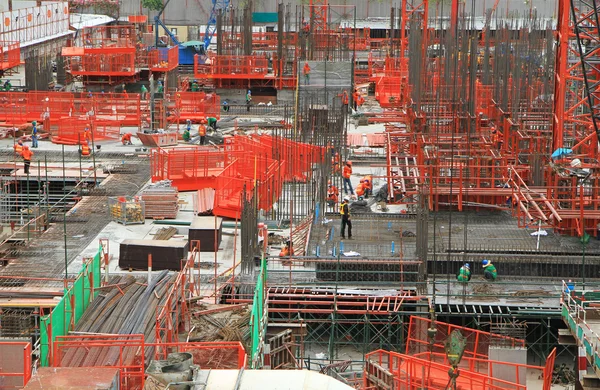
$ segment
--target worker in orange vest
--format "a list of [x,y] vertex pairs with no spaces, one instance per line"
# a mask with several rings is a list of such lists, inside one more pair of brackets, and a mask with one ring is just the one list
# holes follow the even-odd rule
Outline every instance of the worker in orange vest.
[[345,166],[344,166],[342,175],[343,177],[343,181],[344,193],[347,194],[348,192],[348,187],[351,194],[354,195],[354,193],[350,178],[352,174],[352,163],[351,161],[347,161]]
[[24,161],[24,173],[29,176],[29,169],[33,155],[34,154],[29,148],[26,144],[25,146],[24,144],[22,152],[22,156]]
[[92,139],[91,132],[89,126],[86,126],[85,130],[84,131],[84,140],[88,146],[89,148],[89,145]]
[[131,142],[132,135],[131,133],[127,133],[122,136],[121,141],[123,145],[132,145],[132,140]]
[[353,97],[353,106],[354,110],[357,110],[359,97],[360,95],[357,89],[355,89],[352,95]]
[[339,192],[338,188],[331,183],[331,181],[329,181],[328,186],[327,199],[327,203],[330,207],[334,207],[334,206],[338,201]]
[[23,151],[23,142],[20,138],[17,143],[14,146],[14,151],[17,155],[21,155]]
[[502,138],[502,133],[498,131],[494,126],[492,129],[492,141],[495,147],[499,150],[502,148],[503,141]]
[[290,240],[288,240],[285,245],[282,249],[279,255],[281,257],[286,257],[293,256],[294,254],[292,243]]
[[360,199],[362,200],[365,194],[365,189],[364,180],[361,179],[361,180],[357,186],[356,191],[356,196]]
[[348,112],[349,98],[349,96],[347,90],[344,90],[342,94],[342,104],[343,112],[346,113]]
[[372,176],[370,175],[368,175],[362,178],[364,179],[362,180],[364,189],[365,191],[365,198],[368,198],[368,196],[373,194],[373,189]]
[[81,146],[81,156],[89,156],[90,154],[90,149],[87,143],[82,143]]
[[200,124],[198,128],[198,133],[200,137],[200,144],[203,145],[205,144],[206,132],[206,127],[203,120]]
[[305,78],[305,85],[309,85],[310,83],[310,75],[311,69],[308,63],[309,62],[305,62],[303,69],[303,73]]

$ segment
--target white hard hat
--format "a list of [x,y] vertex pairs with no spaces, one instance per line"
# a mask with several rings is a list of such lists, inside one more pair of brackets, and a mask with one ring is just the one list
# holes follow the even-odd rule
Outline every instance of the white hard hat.
[[343,199],[346,201],[350,201],[350,198],[347,196],[346,195]]

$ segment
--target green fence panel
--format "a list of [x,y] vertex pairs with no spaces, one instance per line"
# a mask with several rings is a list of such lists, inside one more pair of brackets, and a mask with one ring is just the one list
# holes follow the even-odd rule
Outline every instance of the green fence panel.
[[[51,353],[52,344],[55,340],[57,336],[63,336],[68,334],[70,323],[78,324],[77,323],[91,302],[91,292],[94,291],[94,296],[97,295],[96,289],[101,285],[101,252],[100,248],[94,258],[87,264],[83,266],[71,288],[66,292],[61,300],[49,315],[45,316],[40,319],[41,326],[40,333],[40,362],[41,366],[49,366],[50,362],[49,357]],[[74,301],[74,308],[71,306]]]
[[260,355],[262,352],[263,338],[265,334],[266,322],[267,319],[265,315],[265,294],[267,274],[266,260],[263,258],[261,262],[261,269],[257,279],[253,300],[250,323],[251,331],[251,362],[252,368],[259,368],[260,362],[262,362]]

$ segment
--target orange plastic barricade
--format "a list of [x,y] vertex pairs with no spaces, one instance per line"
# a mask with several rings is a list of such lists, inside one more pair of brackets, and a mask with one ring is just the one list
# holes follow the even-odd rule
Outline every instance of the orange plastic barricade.
[[32,365],[31,359],[32,353],[30,342],[8,341],[0,341],[0,349],[3,353],[0,353],[0,377],[0,383],[2,388],[22,388],[30,381]]
[[20,43],[16,42],[0,41],[0,70],[7,70],[20,65],[22,63],[21,60]]
[[209,54],[208,59],[203,60],[203,57],[196,55],[194,58],[194,74],[196,78],[201,79],[263,79],[268,73],[268,58],[257,56],[247,56],[217,55]]
[[169,48],[156,48],[148,51],[148,62],[150,71],[155,72],[167,72],[172,70],[178,67],[179,63],[179,46],[173,46]]
[[214,93],[208,94],[201,92],[178,92],[173,95],[167,97],[168,100],[167,105],[168,109],[167,118],[171,123],[185,123],[188,119],[195,123],[199,123],[199,121],[208,117],[220,118],[220,97]]

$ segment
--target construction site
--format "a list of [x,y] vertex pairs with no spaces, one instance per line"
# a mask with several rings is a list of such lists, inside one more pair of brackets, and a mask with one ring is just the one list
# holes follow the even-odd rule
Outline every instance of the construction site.
[[342,0],[264,1],[258,0],[22,1],[0,0],[0,189],[0,389],[190,389],[533,390],[600,389],[600,2],[596,0]]

